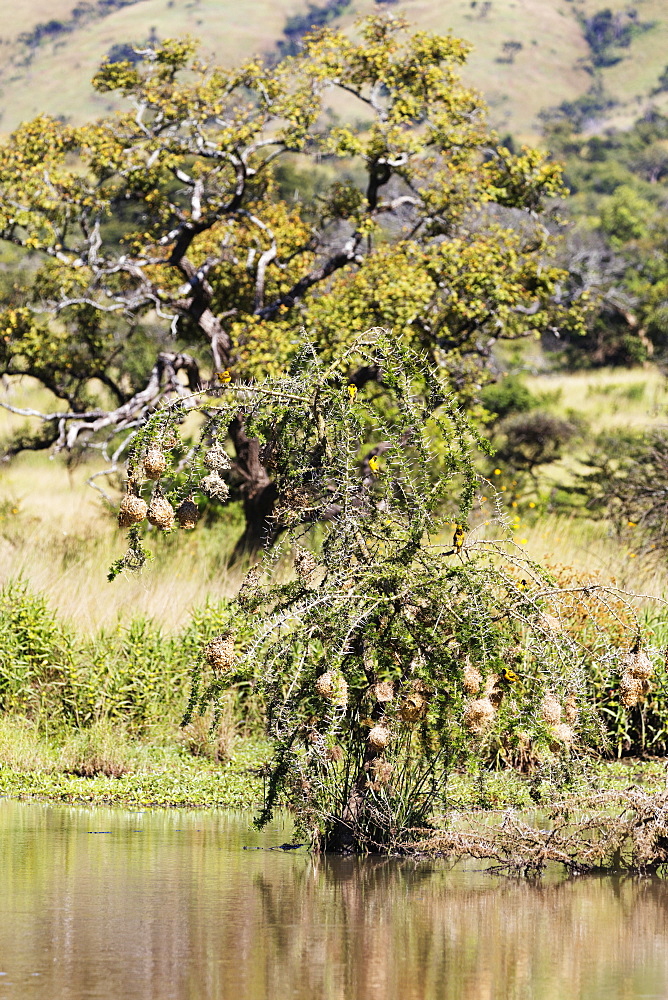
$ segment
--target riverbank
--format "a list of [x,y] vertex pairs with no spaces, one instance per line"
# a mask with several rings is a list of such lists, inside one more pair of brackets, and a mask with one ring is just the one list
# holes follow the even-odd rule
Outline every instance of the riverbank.
[[[100,725],[87,730],[58,731],[50,737],[40,734],[28,720],[6,716],[0,720],[0,798],[137,807],[257,809],[263,798],[263,773],[271,752],[266,741],[256,737],[228,736],[223,758],[216,760],[204,754],[216,751],[209,745],[193,745],[178,731],[167,731],[145,739],[130,738],[123,730]],[[448,811],[497,813],[509,809],[548,808],[556,796],[578,798],[600,792],[639,789],[650,795],[666,791],[666,759],[628,759],[592,762],[566,786],[556,790],[550,775],[524,775],[512,770],[453,773],[449,780],[446,798]]]

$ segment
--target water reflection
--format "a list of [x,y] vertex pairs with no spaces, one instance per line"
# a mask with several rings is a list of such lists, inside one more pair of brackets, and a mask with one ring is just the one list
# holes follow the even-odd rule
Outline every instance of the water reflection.
[[243,851],[243,847],[283,843],[289,831],[278,826],[261,836],[250,831],[247,816],[174,812],[134,813],[3,802],[0,811],[0,998],[164,1000],[254,1000],[292,998],[299,1000],[456,1000],[564,1000],[629,1000],[668,997],[668,885],[652,880],[589,879],[536,886],[495,879],[474,871],[448,871],[443,864],[349,859],[313,859],[303,852]]

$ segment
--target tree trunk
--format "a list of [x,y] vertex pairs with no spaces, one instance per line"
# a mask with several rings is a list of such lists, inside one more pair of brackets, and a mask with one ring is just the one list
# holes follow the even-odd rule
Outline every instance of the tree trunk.
[[245,555],[256,553],[260,548],[273,542],[276,536],[276,526],[272,516],[277,493],[276,488],[260,458],[260,442],[255,438],[248,437],[241,416],[236,416],[229,426],[229,430],[236,452],[235,468],[244,481],[242,485],[245,520],[245,528],[232,553],[231,561],[233,562]]

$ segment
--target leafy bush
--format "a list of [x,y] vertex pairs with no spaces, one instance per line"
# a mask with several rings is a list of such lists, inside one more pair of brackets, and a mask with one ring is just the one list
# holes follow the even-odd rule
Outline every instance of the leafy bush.
[[560,458],[566,446],[578,431],[574,423],[541,411],[534,411],[530,413],[512,416],[503,421],[499,429],[504,439],[496,454],[498,459],[506,463],[516,470],[526,472],[533,476],[537,467],[554,461]]
[[540,404],[539,398],[530,391],[519,375],[507,375],[497,382],[484,387],[481,392],[481,400],[485,408],[500,420],[513,413],[523,413],[535,408]]
[[39,717],[44,712],[53,712],[55,708],[66,718],[77,721],[78,709],[74,670],[75,649],[73,635],[62,623],[58,622],[50,611],[44,598],[31,592],[25,582],[17,581],[6,584],[0,592],[0,711],[22,712]]
[[583,489],[588,492],[591,509],[601,511],[610,517],[621,535],[633,534],[635,548],[647,558],[664,559],[668,550],[668,435],[661,429],[641,436],[630,434],[619,435],[603,434],[597,440],[597,449],[588,459],[589,470],[582,478]]

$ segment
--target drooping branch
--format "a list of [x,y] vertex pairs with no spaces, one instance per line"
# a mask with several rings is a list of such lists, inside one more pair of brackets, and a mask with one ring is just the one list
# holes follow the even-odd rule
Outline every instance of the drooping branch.
[[[47,447],[53,444],[55,453],[72,450],[82,436],[87,438],[107,430],[110,438],[138,424],[164,398],[173,394],[184,396],[197,390],[200,385],[199,368],[194,358],[184,353],[161,352],[158,356],[144,388],[114,410],[97,409],[84,412],[73,411],[46,413],[33,409],[15,407],[0,400],[0,406],[15,414],[40,419],[45,425],[54,425],[58,428],[56,434],[46,433],[35,437],[36,444],[23,444],[22,448]],[[177,377],[180,371],[186,372],[187,386]],[[11,446],[6,454],[13,454],[17,450]]]

